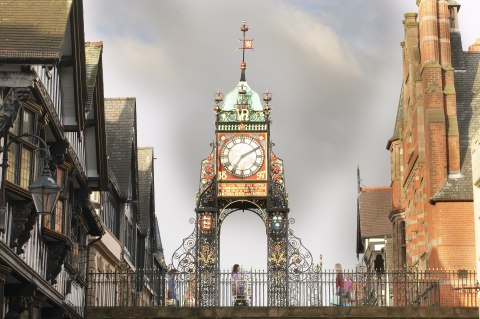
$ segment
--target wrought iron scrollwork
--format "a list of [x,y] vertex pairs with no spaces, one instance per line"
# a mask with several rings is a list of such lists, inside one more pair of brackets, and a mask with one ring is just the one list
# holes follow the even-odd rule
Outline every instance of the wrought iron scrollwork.
[[202,160],[201,165],[201,176],[198,196],[196,205],[198,209],[209,209],[216,207],[217,195],[217,178],[215,170],[215,156],[216,148],[214,144],[211,144],[212,148],[212,152],[206,159]]
[[[293,229],[289,229],[288,244],[289,261],[288,266],[289,272],[292,273],[307,272],[311,270],[313,265],[313,258],[311,253],[303,244],[300,238],[294,235]],[[290,219],[290,224],[293,224],[292,219]]]
[[[242,202],[247,202],[256,207],[254,208],[248,208],[242,209],[242,210],[249,211],[255,214],[261,218],[265,225],[266,224],[268,223],[268,218],[266,210],[261,208],[261,204],[260,204],[255,200],[251,200],[253,201],[244,201]],[[235,208],[228,208],[228,204],[229,205],[237,201],[233,200],[229,200],[231,201],[225,201],[221,203],[221,206],[227,208],[222,209],[220,213],[219,219],[219,223],[220,227],[221,225],[227,216],[228,216],[236,211],[240,210],[241,209]]]
[[213,178],[213,179],[201,193],[200,193],[197,204],[197,208],[214,208],[215,206],[217,190],[217,186],[216,177]]
[[269,236],[268,241],[268,306],[287,306],[288,290],[288,283],[287,268],[288,258],[286,246],[287,246],[287,240],[286,236],[280,238],[271,236]]
[[283,160],[279,159],[272,151],[271,160],[271,180],[269,183],[269,192],[268,205],[269,209],[283,210],[288,209],[288,198],[286,190],[283,169]]
[[[189,273],[195,270],[195,265],[197,257],[196,254],[196,227],[191,234],[187,237],[183,239],[181,246],[176,250],[172,256],[171,265],[181,273]],[[190,219],[190,223],[195,223],[195,219]]]
[[270,183],[270,188],[269,207],[272,209],[286,209],[288,204],[287,201],[286,193],[284,185],[282,183],[274,181]]
[[[235,110],[231,110],[233,111],[222,111],[219,115],[219,122],[240,122],[240,119],[237,111]],[[249,110],[248,118],[249,119],[244,122],[265,122],[265,115],[263,111],[259,111]]]

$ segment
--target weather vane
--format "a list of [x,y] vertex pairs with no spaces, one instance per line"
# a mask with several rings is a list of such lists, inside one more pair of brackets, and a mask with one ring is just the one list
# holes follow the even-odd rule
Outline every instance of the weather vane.
[[245,71],[246,67],[245,58],[245,50],[252,50],[253,48],[253,39],[246,39],[246,33],[249,29],[249,28],[246,23],[246,20],[244,20],[242,25],[241,25],[240,29],[243,33],[243,39],[239,39],[239,43],[241,40],[242,44],[242,47],[237,49],[238,53],[238,50],[242,50],[242,61],[240,64],[241,72],[242,70],[241,77],[241,81],[245,81]]

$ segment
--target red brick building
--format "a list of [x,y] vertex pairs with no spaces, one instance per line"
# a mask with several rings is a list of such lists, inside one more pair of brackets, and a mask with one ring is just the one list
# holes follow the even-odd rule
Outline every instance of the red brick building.
[[391,210],[391,197],[392,195],[391,188],[387,186],[377,187],[361,187],[359,182],[357,202],[357,256],[363,253],[362,261],[365,266],[367,271],[372,272],[376,271],[381,273],[385,270],[393,268],[392,261],[392,226],[388,218]]
[[463,52],[460,32],[458,28],[458,11],[461,5],[451,0],[417,0],[418,13],[406,13],[404,21],[405,38],[401,45],[403,52],[403,78],[397,116],[393,135],[388,142],[387,147],[391,154],[392,211],[389,216],[393,224],[393,262],[395,268],[416,266],[420,269],[436,268],[475,269],[475,244],[470,143],[473,134],[480,126],[478,99],[474,99],[474,88],[480,85],[479,67],[480,52]]

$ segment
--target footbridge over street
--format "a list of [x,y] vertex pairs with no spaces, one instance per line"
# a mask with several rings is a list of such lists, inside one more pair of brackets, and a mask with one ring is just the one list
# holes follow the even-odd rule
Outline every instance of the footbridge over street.
[[479,318],[478,308],[468,307],[118,307],[114,308],[108,307],[99,307],[87,309],[87,319],[109,319],[113,318],[120,319],[188,318],[287,318],[348,318],[352,319],[359,318],[376,318],[381,319],[404,318]]

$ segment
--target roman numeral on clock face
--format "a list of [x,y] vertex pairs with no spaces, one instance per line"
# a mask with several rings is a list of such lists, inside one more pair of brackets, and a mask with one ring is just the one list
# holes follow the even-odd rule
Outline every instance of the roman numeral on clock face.
[[255,139],[247,135],[236,135],[225,143],[221,150],[220,161],[223,167],[232,175],[243,178],[254,175],[263,165],[264,157],[264,150],[262,145]]

